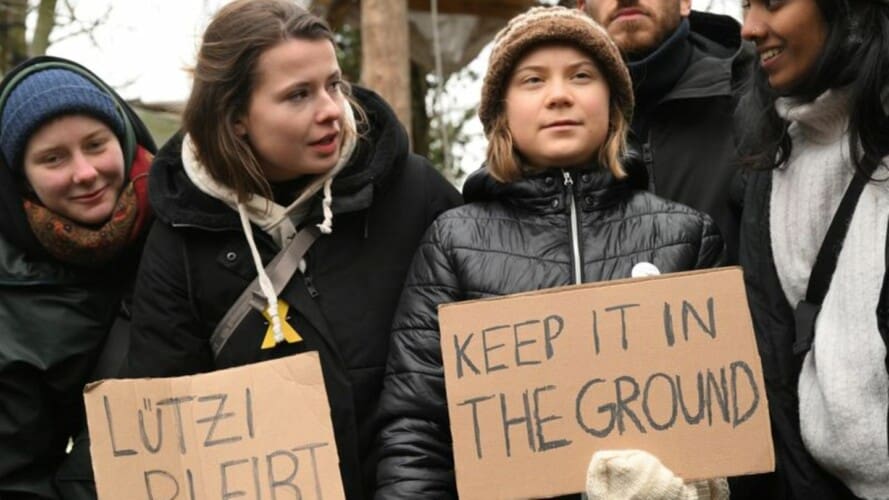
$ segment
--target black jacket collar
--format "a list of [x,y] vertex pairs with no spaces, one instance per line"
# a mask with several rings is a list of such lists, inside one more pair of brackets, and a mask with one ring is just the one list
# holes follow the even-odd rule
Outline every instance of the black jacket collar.
[[641,59],[628,61],[627,65],[632,77],[637,106],[643,109],[660,100],[667,92],[673,88],[690,63],[692,54],[692,46],[689,40],[689,22],[686,18],[682,20],[676,30],[659,46],[651,53]]
[[570,174],[573,185],[572,190],[584,210],[591,211],[603,209],[611,206],[623,199],[628,195],[632,186],[629,181],[615,178],[609,171],[595,165],[586,167],[567,169],[552,168],[512,182],[504,183],[493,178],[484,166],[472,173],[466,180],[463,190],[464,199],[467,203],[496,201],[523,208],[534,212],[543,214],[564,212],[563,198],[568,191],[565,179],[565,173]]
[[[750,44],[741,41],[739,23],[729,16],[693,11],[663,46],[644,59],[628,63],[636,88],[638,105],[643,108],[648,100],[652,106],[668,100],[732,95],[732,81],[742,81],[743,78],[732,78],[733,73],[748,71],[755,58],[755,52]],[[653,77],[660,71],[667,71],[663,76]],[[688,31],[684,33],[683,26],[687,24]]]

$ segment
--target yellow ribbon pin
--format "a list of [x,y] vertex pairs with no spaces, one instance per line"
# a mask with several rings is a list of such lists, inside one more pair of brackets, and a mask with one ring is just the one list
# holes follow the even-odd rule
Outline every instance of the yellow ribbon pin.
[[[279,298],[277,305],[283,335],[286,342],[291,343],[301,342],[303,339],[287,321],[287,317],[289,309],[289,304]],[[268,323],[268,327],[262,344],[260,349],[270,349],[276,346],[273,324],[271,316],[267,308],[262,313]]]

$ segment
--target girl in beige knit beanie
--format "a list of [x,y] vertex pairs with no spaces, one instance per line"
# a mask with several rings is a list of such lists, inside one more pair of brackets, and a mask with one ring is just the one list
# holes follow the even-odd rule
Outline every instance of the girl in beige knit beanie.
[[[538,170],[555,167],[573,167],[594,159],[618,178],[626,177],[621,161],[625,152],[627,127],[632,118],[634,100],[630,77],[617,48],[604,31],[587,16],[574,9],[540,7],[515,18],[496,37],[483,86],[479,115],[489,140],[487,169],[500,181],[512,181]],[[727,498],[728,490],[724,480],[685,483],[651,454],[640,450],[608,450],[596,453],[590,463],[586,488],[589,499],[616,500],[668,499],[697,500]]]
[[[549,167],[574,167],[596,159],[618,178],[626,177],[621,162],[626,146],[626,134],[632,117],[634,102],[630,76],[617,48],[602,28],[581,12],[573,9],[539,7],[515,18],[496,37],[483,84],[479,113],[488,140],[487,167],[495,178],[504,182],[517,180],[527,173]],[[547,89],[557,75],[564,86],[555,90],[565,94],[553,97],[559,102],[546,101],[554,95]],[[576,107],[567,111],[564,100],[572,100]],[[542,118],[544,127],[537,133],[533,129]]]
[[[445,392],[436,306],[445,303],[560,286],[632,277],[640,266],[669,273],[717,266],[724,260],[724,244],[708,216],[635,188],[636,169],[626,168],[626,135],[634,104],[630,78],[619,52],[604,30],[579,11],[560,8],[535,8],[513,19],[495,38],[483,86],[479,115],[489,141],[486,165],[468,177],[463,190],[466,204],[442,214],[428,231],[409,272],[396,315],[381,400],[376,500],[456,497],[460,471],[474,466],[473,462],[454,463]],[[649,453],[624,449],[597,455],[590,469],[588,495],[596,499],[698,498],[696,488],[686,484]],[[540,470],[540,474],[571,472]],[[577,463],[578,473],[587,466]],[[577,483],[575,493],[585,486]]]

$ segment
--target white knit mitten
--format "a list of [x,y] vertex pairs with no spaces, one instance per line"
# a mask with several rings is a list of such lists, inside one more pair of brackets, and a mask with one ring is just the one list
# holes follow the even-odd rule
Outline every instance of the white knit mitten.
[[588,469],[586,488],[587,495],[590,500],[727,500],[730,494],[725,479],[703,480],[686,484],[654,456],[642,450],[605,450],[596,452],[593,456]]

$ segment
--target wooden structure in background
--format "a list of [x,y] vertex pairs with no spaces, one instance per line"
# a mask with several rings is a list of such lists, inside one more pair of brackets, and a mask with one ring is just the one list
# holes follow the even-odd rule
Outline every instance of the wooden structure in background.
[[410,130],[411,118],[409,35],[407,0],[362,0],[361,5],[361,41],[362,45],[361,78],[362,84],[377,91],[393,108],[400,121]]
[[[349,19],[354,22],[356,13],[360,12],[362,40],[361,82],[379,93],[392,105],[403,124],[411,131],[410,59],[429,69],[434,56],[431,52],[431,42],[427,40],[418,43],[418,29],[411,21],[411,15],[430,15],[432,0],[314,0],[312,4],[313,10],[326,18],[335,30]],[[471,16],[479,19],[475,41],[480,37],[492,37],[496,30],[512,17],[539,3],[539,0],[438,0],[437,5],[441,25],[448,23],[448,17],[460,17],[463,21]],[[477,56],[479,43],[474,43],[468,54],[461,54],[467,61]]]
[[[531,6],[539,3],[533,0],[438,0],[438,10],[440,14],[457,14],[499,18],[507,20],[526,10]],[[429,12],[431,8],[431,0],[408,0],[409,10],[414,11],[422,11]]]
[[[522,12],[531,6],[540,3],[534,0],[438,0],[438,9],[441,14],[458,14],[500,18],[506,20]],[[362,6],[360,0],[312,0],[312,9],[322,15],[336,29],[350,14],[358,11]],[[407,0],[408,11],[429,12],[431,8],[431,0]]]

